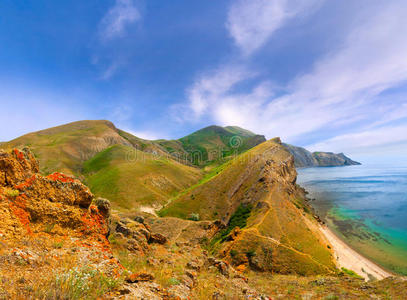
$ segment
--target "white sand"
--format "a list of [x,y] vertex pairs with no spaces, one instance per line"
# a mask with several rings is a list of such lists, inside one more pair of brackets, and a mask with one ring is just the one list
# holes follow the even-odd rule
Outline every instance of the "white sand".
[[320,230],[325,236],[333,248],[335,257],[339,268],[343,267],[347,269],[352,270],[367,280],[369,280],[369,274],[380,280],[393,275],[361,255],[351,248],[331,231],[327,226],[320,226]]

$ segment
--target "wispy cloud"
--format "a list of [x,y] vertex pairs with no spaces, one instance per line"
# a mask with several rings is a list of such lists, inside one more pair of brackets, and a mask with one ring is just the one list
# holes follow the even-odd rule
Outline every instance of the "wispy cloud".
[[239,66],[223,66],[219,68],[203,74],[198,78],[191,88],[188,89],[187,93],[194,116],[192,117],[198,117],[205,113],[208,109],[212,109],[214,105],[218,104],[219,99],[223,99],[225,96],[236,84],[253,76],[254,74],[243,67]]
[[115,4],[106,14],[101,21],[100,26],[100,36],[102,40],[107,41],[114,39],[114,38],[123,37],[126,31],[126,27],[132,24],[141,19],[141,15],[139,11],[135,5],[132,0],[116,0]]
[[307,14],[321,4],[323,0],[309,0],[305,1],[293,0],[237,0],[231,7],[229,11],[226,26],[231,36],[234,40],[236,44],[242,51],[246,55],[250,54],[259,48],[271,37],[273,33],[281,27],[288,21],[293,18],[300,15]]
[[162,139],[164,138],[161,132],[156,132],[149,130],[135,130],[137,131],[131,130],[124,130],[126,131],[137,137],[148,140],[153,140]]
[[407,139],[406,135],[407,129],[407,124],[403,125],[389,126],[345,134],[334,137],[318,143],[312,144],[306,147],[312,151],[317,151],[323,149],[340,149],[343,151],[359,154],[369,153],[370,152],[380,150],[382,151],[386,148],[392,148],[397,145],[399,152],[406,154],[407,148]]
[[[339,150],[340,141],[345,137],[349,138],[355,132],[353,143],[363,143],[362,138],[369,138],[368,132],[374,132],[374,127],[406,118],[405,108],[406,98],[391,98],[391,104],[381,95],[384,91],[399,86],[407,81],[407,37],[403,29],[407,28],[407,5],[403,0],[390,2],[376,2],[362,12],[354,14],[355,24],[352,30],[345,35],[341,44],[333,45],[332,49],[317,61],[311,71],[292,80],[286,87],[286,92],[283,96],[273,97],[272,85],[261,80],[250,91],[236,92],[235,86],[252,81],[248,73],[238,73],[230,66],[218,69],[216,74],[210,74],[205,77],[199,77],[188,91],[188,102],[194,111],[221,124],[232,124],[239,125],[260,133],[264,133],[269,137],[278,135],[291,142],[302,140],[309,133],[330,131],[343,137],[329,138],[326,144],[320,143],[315,145],[326,146],[323,150]],[[252,2],[238,2],[237,7],[247,7],[248,11],[233,25],[228,25],[237,43],[246,53],[250,53],[262,45],[268,38],[289,16],[298,15],[297,8],[292,12],[287,12],[289,1],[254,1]],[[250,25],[242,30],[244,24],[257,23],[266,24],[254,12],[258,10],[259,3],[269,10],[280,12],[279,22],[264,26]],[[386,132],[391,130],[389,123],[386,130],[377,128],[379,134],[384,137]],[[268,8],[265,2],[273,3],[280,8]],[[400,125],[395,132],[401,133],[404,127]],[[236,8],[232,8],[231,14],[237,16]],[[386,142],[386,138],[376,140]],[[228,23],[232,23],[230,14]],[[407,134],[401,138],[407,140]]]

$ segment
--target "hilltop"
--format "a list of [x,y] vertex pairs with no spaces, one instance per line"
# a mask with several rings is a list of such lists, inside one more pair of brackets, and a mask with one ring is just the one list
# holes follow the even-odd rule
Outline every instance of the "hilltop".
[[197,131],[191,134],[177,140],[157,140],[156,142],[167,150],[171,154],[177,157],[187,156],[196,166],[204,165],[214,161],[220,161],[226,157],[233,155],[239,154],[267,140],[263,135],[258,135],[237,126],[231,126],[223,127],[212,125]]

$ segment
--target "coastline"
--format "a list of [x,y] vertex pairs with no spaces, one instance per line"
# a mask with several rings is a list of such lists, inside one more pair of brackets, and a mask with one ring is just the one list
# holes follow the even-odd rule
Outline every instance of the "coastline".
[[335,256],[335,260],[339,268],[345,268],[351,270],[355,272],[362,277],[367,281],[371,279],[371,275],[376,279],[380,280],[394,275],[360,254],[349,246],[348,244],[341,239],[330,229],[325,225],[319,225],[320,230],[331,245]]

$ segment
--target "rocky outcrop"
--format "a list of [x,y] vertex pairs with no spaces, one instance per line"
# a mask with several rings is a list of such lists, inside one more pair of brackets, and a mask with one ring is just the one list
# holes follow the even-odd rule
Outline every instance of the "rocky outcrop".
[[[108,222],[110,207],[108,201],[102,201],[92,204],[93,196],[89,189],[77,180],[61,173],[54,173],[45,177],[38,173],[38,163],[30,151],[26,148],[21,151],[17,149],[7,152],[0,150],[0,274],[4,283],[2,291],[10,298],[30,298],[30,293],[23,289],[28,285],[35,283],[35,288],[40,288],[42,284],[50,283],[61,276],[69,277],[83,268],[87,268],[90,274],[103,274],[114,277],[123,272],[123,268],[118,261],[114,259],[112,251],[107,239],[109,229]],[[73,271],[65,268],[68,266],[79,270]]]
[[341,166],[360,165],[360,163],[352,160],[346,156],[342,153],[337,154],[330,152],[314,152],[312,153],[304,148],[295,146],[288,144],[283,144],[284,147],[293,155],[296,167],[320,167]]

